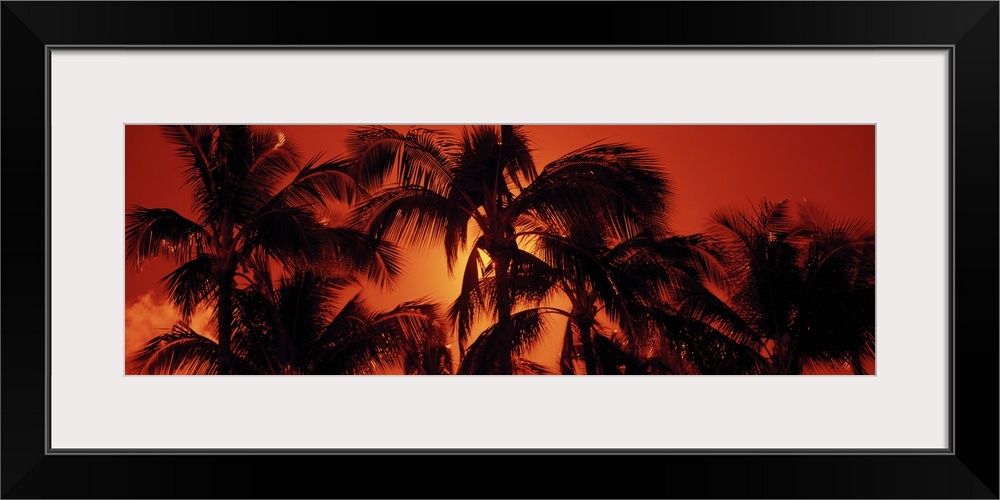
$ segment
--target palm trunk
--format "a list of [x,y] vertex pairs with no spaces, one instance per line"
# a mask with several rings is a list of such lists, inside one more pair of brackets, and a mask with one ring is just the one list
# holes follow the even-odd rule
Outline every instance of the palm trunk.
[[[580,334],[586,375],[594,375],[598,374],[596,355],[593,340],[593,330],[597,309],[594,303],[594,298],[587,292],[580,295],[571,296],[572,305],[570,322],[575,320]],[[586,290],[586,284],[581,278],[577,284],[577,290]]]
[[217,306],[218,340],[217,357],[219,374],[226,375],[232,374],[232,357],[231,344],[233,317],[233,305],[232,298],[234,275],[230,272],[225,272],[221,277],[219,285],[219,293]]
[[497,363],[497,370],[499,374],[513,374],[513,324],[512,320],[513,298],[509,275],[510,258],[502,251],[498,251],[493,257],[495,271],[497,315],[497,327],[495,335],[499,335],[498,344],[501,353]]
[[566,375],[575,375],[575,351],[572,318],[567,323],[564,335],[562,351],[561,352],[560,362],[561,374]]
[[775,344],[775,354],[770,373],[778,375],[797,374],[801,370],[794,353],[794,347],[787,334],[781,334],[777,336]]
[[275,374],[298,373],[300,370],[296,354],[296,350],[294,342],[286,328],[273,303],[269,301],[265,301],[265,307],[273,328],[277,358],[277,367],[273,366],[270,356],[265,356],[268,358],[268,362]]
[[780,373],[786,375],[796,375],[801,374],[802,367],[801,364],[801,360],[795,348],[794,341],[788,340],[785,344],[782,367]]
[[592,336],[593,318],[588,317],[580,320],[579,326],[583,350],[583,354],[587,375],[597,375],[597,369]]

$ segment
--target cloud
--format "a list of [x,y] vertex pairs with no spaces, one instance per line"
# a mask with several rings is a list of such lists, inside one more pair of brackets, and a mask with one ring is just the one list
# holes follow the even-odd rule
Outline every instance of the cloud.
[[[129,356],[144,345],[147,341],[170,330],[173,325],[181,320],[182,316],[176,308],[164,298],[156,297],[152,291],[140,296],[135,302],[126,305],[125,314],[125,353]],[[196,311],[190,322],[191,327],[197,332],[210,338],[216,338],[215,327],[213,323],[214,308],[208,307]]]

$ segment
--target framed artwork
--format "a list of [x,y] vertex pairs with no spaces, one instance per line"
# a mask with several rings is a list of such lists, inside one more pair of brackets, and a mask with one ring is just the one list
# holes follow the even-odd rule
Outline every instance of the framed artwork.
[[[319,488],[330,496],[887,497],[997,498],[997,439],[996,418],[996,336],[998,3],[583,3],[556,19],[520,3],[467,4],[482,24],[446,23],[448,3],[163,3],[3,2],[7,286],[3,344],[4,497],[300,497]],[[559,45],[540,39],[512,45],[501,27],[516,21],[522,33],[551,32]],[[497,477],[551,469],[538,492]],[[360,472],[376,467],[395,476],[384,484],[368,484]],[[304,473],[318,466],[338,470],[336,481]],[[606,28],[582,34],[571,26],[598,22]]]

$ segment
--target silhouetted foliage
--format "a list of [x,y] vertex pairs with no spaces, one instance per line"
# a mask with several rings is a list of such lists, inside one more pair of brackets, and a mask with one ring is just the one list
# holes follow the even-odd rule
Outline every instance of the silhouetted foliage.
[[[452,361],[445,344],[447,326],[441,317],[437,305],[422,300],[404,303],[389,311],[375,311],[355,292],[344,301],[344,292],[357,284],[353,279],[329,277],[306,271],[278,280],[279,286],[273,290],[264,283],[238,290],[236,300],[236,320],[233,335],[234,374],[373,374],[400,370],[406,373],[451,374]],[[178,324],[168,333],[150,340],[133,358],[136,373],[168,373],[211,374],[218,373],[216,342],[192,330],[186,324]]]
[[245,126],[164,126],[163,133],[175,147],[186,186],[190,189],[196,220],[189,220],[170,208],[131,207],[126,216],[126,262],[138,271],[146,259],[164,256],[176,260],[180,266],[162,280],[169,298],[187,319],[202,304],[209,303],[215,307],[218,338],[215,362],[220,374],[233,372],[232,339],[237,274],[258,272],[275,262],[291,270],[331,258],[388,285],[398,271],[394,250],[355,230],[326,227],[316,215],[328,200],[352,200],[356,185],[343,160],[320,161],[317,156],[302,164],[296,143],[277,129]]
[[[459,351],[481,362],[485,350],[490,350],[488,367],[469,368],[469,372],[511,374],[515,359],[539,337],[530,333],[540,312],[517,315],[519,300],[533,295],[517,285],[538,277],[523,271],[537,260],[525,247],[527,240],[568,234],[573,227],[595,240],[610,234],[626,237],[638,227],[660,226],[665,199],[669,194],[666,181],[652,158],[642,150],[625,144],[592,144],[573,151],[539,169],[534,163],[530,138],[523,126],[467,126],[460,139],[434,130],[412,129],[404,134],[381,126],[355,130],[349,145],[361,184],[379,191],[355,212],[355,221],[376,236],[406,245],[442,242],[450,271],[470,239],[469,229],[477,231],[463,274],[462,292],[450,311],[458,327]],[[465,353],[475,322],[485,314],[496,322]],[[481,280],[492,279],[492,290],[483,290]]]
[[[713,214],[705,234],[677,235],[668,230],[672,186],[662,168],[643,149],[620,143],[595,143],[577,149],[544,166],[535,166],[531,140],[524,126],[468,126],[460,136],[414,127],[405,133],[379,126],[352,130],[345,156],[321,162],[319,155],[303,162],[294,140],[276,129],[244,126],[163,126],[164,135],[174,146],[193,203],[194,221],[169,208],[131,207],[126,214],[126,261],[138,271],[147,259],[171,258],[179,265],[160,281],[182,320],[131,355],[131,371],[146,374],[366,374],[397,372],[412,374],[575,374],[615,374],[796,374],[812,364],[862,374],[874,359],[875,292],[874,229],[870,221],[837,219],[814,205],[762,201],[748,210],[728,209]],[[367,282],[389,290],[401,275],[404,249],[441,244],[449,272],[461,276],[461,292],[446,310],[424,298],[383,310],[372,309],[359,292]],[[532,360],[532,350],[552,332],[563,339],[559,366],[554,370]],[[191,315],[206,305],[214,308],[217,338],[190,328]],[[333,202],[350,208],[344,225],[330,224],[322,215]]]
[[855,373],[864,373],[864,365],[874,360],[875,292],[874,228],[870,222],[859,220],[838,220],[816,206],[804,204],[796,208],[788,200],[777,203],[763,201],[748,212],[730,210],[718,212],[712,217],[714,234],[725,250],[729,275],[725,288],[728,298],[693,302],[687,313],[736,340],[760,346],[764,365],[753,372],[780,374],[799,374],[808,362],[836,368],[850,368]]

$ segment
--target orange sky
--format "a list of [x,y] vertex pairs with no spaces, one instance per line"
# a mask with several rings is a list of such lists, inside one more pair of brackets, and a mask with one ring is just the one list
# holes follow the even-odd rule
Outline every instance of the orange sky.
[[[626,142],[649,149],[671,177],[674,192],[673,231],[680,233],[701,232],[708,214],[732,204],[744,208],[764,197],[772,201],[809,199],[840,217],[875,218],[875,127],[871,125],[800,126],[770,125],[727,126],[723,125],[537,125],[527,127],[534,141],[536,165],[541,166],[570,151],[596,141]],[[132,125],[125,126],[125,204],[172,208],[184,216],[193,217],[187,190],[183,186],[174,151],[156,126]],[[157,282],[175,266],[169,261],[150,261],[138,275],[133,269],[126,269],[126,352],[134,349],[146,339],[171,327],[170,315]],[[375,306],[387,307],[425,295],[448,304],[458,295],[458,282],[447,279],[443,250],[408,254],[409,265],[403,280],[392,294],[369,294]],[[298,142],[305,157],[324,152],[326,157],[342,154],[348,125],[280,125],[281,131]],[[422,126],[457,131],[462,127]]]

